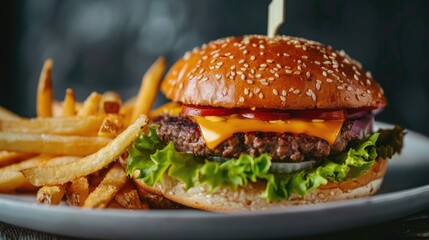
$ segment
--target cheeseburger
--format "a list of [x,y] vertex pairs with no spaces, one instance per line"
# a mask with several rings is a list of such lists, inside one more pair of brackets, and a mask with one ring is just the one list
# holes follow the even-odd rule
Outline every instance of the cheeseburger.
[[242,37],[231,37],[213,41],[187,53],[171,67],[161,86],[163,93],[173,101],[152,112],[152,125],[137,140],[129,150],[127,170],[142,191],[155,194],[189,207],[214,211],[237,211],[281,208],[363,197],[373,194],[379,189],[386,171],[387,159],[400,152],[404,133],[400,127],[373,132],[374,115],[386,106],[386,100],[381,87],[363,67],[343,51],[338,51],[317,42],[295,37],[281,36],[271,37],[250,35]]

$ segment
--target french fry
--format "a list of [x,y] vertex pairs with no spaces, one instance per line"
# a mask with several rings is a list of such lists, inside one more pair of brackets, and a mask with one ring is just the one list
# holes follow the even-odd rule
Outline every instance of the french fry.
[[104,120],[104,116],[96,115],[98,116],[81,116],[59,117],[36,118],[34,119],[6,120],[0,120],[0,130],[7,132],[34,133],[56,134],[63,135],[96,135],[98,131]]
[[6,166],[12,164],[12,163],[16,163],[34,156],[36,155],[31,153],[16,152],[4,151],[0,151],[0,167]]
[[39,164],[39,166],[47,167],[48,166],[54,166],[67,164],[78,161],[82,157],[74,156],[61,156],[59,157],[54,157],[47,161],[45,161]]
[[37,93],[37,116],[40,117],[51,117],[52,115],[53,92],[52,87],[52,76],[51,76],[53,61],[50,59],[46,59],[43,66],[39,79]]
[[103,93],[102,103],[102,107],[101,109],[103,114],[118,114],[120,110],[122,103],[120,96],[115,92],[110,91]]
[[0,150],[14,151],[32,153],[42,153],[58,155],[76,155],[85,156],[96,152],[100,149],[108,144],[112,139],[100,137],[70,136],[65,136],[49,134],[18,133],[6,132],[0,132]]
[[[146,116],[142,115],[132,124],[119,135],[104,147],[97,152],[72,163],[58,166],[46,167],[39,167],[23,170],[22,172],[29,182],[36,186],[62,184],[75,179],[95,172],[101,169],[117,159],[132,143],[142,132],[148,121]],[[75,153],[80,153],[80,151],[76,149],[71,149]]]
[[65,192],[65,185],[60,185],[56,186],[45,186],[39,189],[37,193],[36,200],[39,203],[46,205],[58,205],[61,201],[64,196]]
[[0,120],[15,120],[20,119],[20,117],[14,113],[5,108],[4,108],[0,106]]
[[1,168],[0,169],[0,192],[10,192],[25,185],[29,184],[28,182],[20,171],[24,169],[38,166],[41,163],[51,158],[50,156],[38,156],[27,160]]
[[159,85],[163,75],[166,65],[166,61],[164,57],[160,57],[151,66],[144,75],[142,81],[141,85],[136,101],[134,109],[132,115],[131,121],[134,121],[139,115],[143,114],[148,115],[154,101],[158,92]]
[[140,199],[138,192],[135,187],[131,180],[128,177],[125,185],[122,189],[122,190],[117,193],[115,197],[115,200],[121,205],[125,208],[130,209],[138,209],[145,210],[149,209],[148,205],[143,203]]
[[76,104],[74,92],[71,88],[67,88],[63,104],[62,112],[62,116],[72,116],[76,115]]
[[102,95],[99,94],[95,92],[92,92],[88,97],[83,104],[82,108],[79,111],[77,115],[80,116],[86,116],[93,115],[97,114],[98,110],[98,108],[102,99]]
[[67,187],[66,188],[66,199],[67,203],[71,206],[82,206],[89,194],[89,186],[88,177],[84,176],[71,181]]
[[119,163],[115,163],[108,172],[105,177],[99,185],[88,197],[84,203],[83,208],[105,208],[114,197],[117,192],[120,191],[125,184],[127,177],[124,169]]
[[98,136],[114,138],[115,137],[120,133],[124,126],[124,121],[123,116],[114,114],[107,115],[100,127],[98,132]]

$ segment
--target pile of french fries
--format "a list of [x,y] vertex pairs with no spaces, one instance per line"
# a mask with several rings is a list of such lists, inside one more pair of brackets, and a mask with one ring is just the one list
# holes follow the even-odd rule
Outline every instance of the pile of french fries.
[[4,108],[0,107],[0,192],[6,193],[23,192],[37,192],[36,199],[38,203],[50,205],[57,205],[61,203],[84,208],[107,208],[148,209],[148,205],[136,188],[132,180],[126,175],[124,167],[127,149],[139,135],[143,132],[148,121],[147,117],[156,96],[159,84],[166,67],[165,59],[161,57],[150,67],[143,77],[141,87],[137,96],[123,103],[119,95],[114,92],[106,92],[102,94],[94,92],[89,95],[84,102],[76,101],[73,90],[67,88],[63,102],[54,100],[51,75],[53,63],[49,58],[45,61],[40,75],[37,92],[37,117],[29,119],[23,118]]

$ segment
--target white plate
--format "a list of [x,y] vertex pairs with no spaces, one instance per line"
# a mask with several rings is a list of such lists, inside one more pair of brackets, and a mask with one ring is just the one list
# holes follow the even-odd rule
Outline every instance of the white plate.
[[[429,139],[414,132],[408,132],[405,141],[405,147],[402,155],[389,162],[389,168],[383,185],[379,193],[372,197],[299,208],[251,213],[227,214],[220,214],[191,210],[155,210],[146,212],[138,211],[114,210],[85,210],[63,206],[42,206],[34,203],[34,196],[23,196],[0,194],[0,221],[32,229],[56,234],[79,237],[117,239],[132,238],[136,239],[145,238],[184,238],[189,239],[218,238],[274,238],[310,235],[323,233],[378,223],[405,216],[429,207]],[[377,125],[385,127],[384,123]]]

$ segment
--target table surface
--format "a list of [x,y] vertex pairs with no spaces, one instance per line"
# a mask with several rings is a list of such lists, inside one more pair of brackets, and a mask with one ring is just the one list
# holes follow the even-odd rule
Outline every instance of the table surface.
[[[379,224],[375,225],[327,234],[317,236],[318,240],[338,239],[347,237],[347,240],[355,240],[388,239],[417,239],[415,240],[429,239],[429,207],[425,210],[407,217]],[[31,230],[15,226],[0,222],[0,240],[24,239],[31,240],[47,239],[48,240],[76,239],[77,238],[64,237]],[[297,238],[299,240],[315,239],[315,236],[309,236],[311,237]]]

